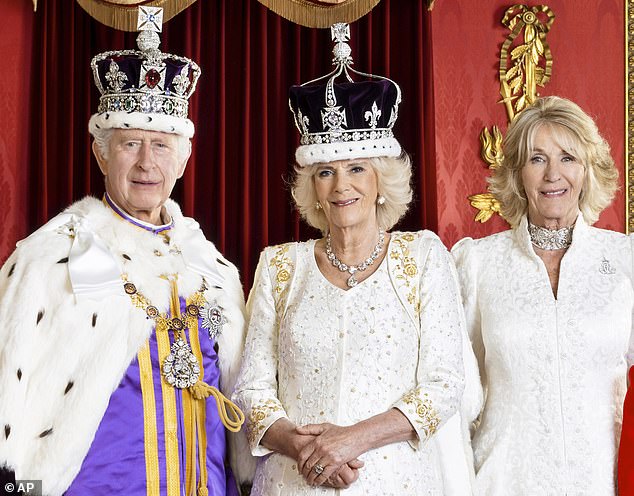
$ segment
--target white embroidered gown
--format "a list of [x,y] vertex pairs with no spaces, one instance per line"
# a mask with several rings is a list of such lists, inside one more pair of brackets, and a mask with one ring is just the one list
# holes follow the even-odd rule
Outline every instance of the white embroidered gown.
[[[387,256],[375,273],[357,286],[346,291],[331,285],[319,271],[314,256],[314,241],[268,248],[262,253],[248,307],[250,323],[243,365],[234,397],[247,415],[248,436],[254,455],[260,455],[252,495],[339,494],[334,489],[309,487],[298,472],[295,461],[277,453],[271,453],[259,444],[264,432],[278,418],[287,417],[296,424],[331,422],[340,425],[350,425],[396,406],[409,418],[421,441],[394,443],[361,455],[365,465],[358,480],[342,495],[443,495],[442,481],[433,433],[456,410],[462,389],[461,337],[463,322],[459,306],[459,292],[448,253],[435,235],[423,232],[402,235],[420,241],[418,253],[410,253],[401,272],[400,284],[420,280],[420,287],[411,289],[422,309],[419,315],[421,334],[396,293],[388,268],[388,257],[400,247],[395,241],[397,234],[393,233]],[[280,324],[273,293],[283,287],[289,272],[293,273],[292,285],[286,297],[287,307]],[[270,280],[270,264],[278,265],[277,281]],[[295,267],[286,255],[289,249],[296,250]],[[414,277],[417,271],[422,271],[421,277]]]
[[626,382],[628,348],[632,327],[633,296],[632,283],[632,239],[622,234],[589,227],[579,215],[574,231],[572,244],[561,261],[557,300],[553,295],[545,266],[535,253],[530,242],[525,217],[518,228],[478,240],[465,238],[452,249],[461,281],[468,328],[479,363],[486,399],[481,421],[473,440],[476,475],[475,494],[490,496],[614,496],[616,460]]

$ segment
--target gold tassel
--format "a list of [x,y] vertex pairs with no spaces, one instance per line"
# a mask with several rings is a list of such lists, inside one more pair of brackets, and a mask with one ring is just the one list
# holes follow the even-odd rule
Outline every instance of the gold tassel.
[[328,28],[333,24],[339,22],[351,22],[356,20],[365,15],[377,5],[380,0],[346,0],[345,2],[334,5],[319,5],[306,0],[257,0],[277,14],[292,22],[304,26],[314,28]]
[[220,419],[225,427],[232,432],[238,432],[243,424],[245,420],[244,414],[237,405],[227,398],[216,388],[207,384],[200,380],[189,388],[193,397],[198,400],[203,400],[213,395],[216,401],[218,411]]
[[[138,4],[142,2],[134,2],[134,6],[127,6],[120,1],[117,3],[106,0],[76,0],[85,11],[99,22],[115,29],[126,31],[137,31]],[[141,4],[148,7],[161,7],[164,9],[163,14],[163,24],[194,3],[197,0],[154,0]]]
[[[207,442],[205,420],[206,416],[205,403],[204,401],[196,401],[195,407],[196,427],[199,439],[199,472],[200,476],[198,482],[198,495],[203,491],[207,495],[207,480],[208,478],[206,462],[206,456]],[[190,494],[194,495],[193,490]]]
[[205,487],[201,487],[203,486],[199,487],[197,492],[197,496],[208,496],[208,489]]

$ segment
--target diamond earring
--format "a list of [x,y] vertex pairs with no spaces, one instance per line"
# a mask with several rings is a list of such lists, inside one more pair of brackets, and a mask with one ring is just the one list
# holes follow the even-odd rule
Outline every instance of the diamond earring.
[[314,207],[316,210],[320,210],[322,207],[320,203],[318,202],[316,202]]
[[381,195],[377,198],[376,203],[379,205],[384,205],[386,201],[386,198],[382,195]]

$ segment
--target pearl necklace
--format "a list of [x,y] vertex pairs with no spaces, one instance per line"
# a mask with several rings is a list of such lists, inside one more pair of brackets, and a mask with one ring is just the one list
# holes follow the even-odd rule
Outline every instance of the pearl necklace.
[[534,225],[529,222],[528,229],[531,243],[540,249],[548,251],[563,249],[567,248],[571,245],[574,226],[565,227],[560,229],[549,229],[539,226]]
[[334,266],[344,273],[346,271],[351,275],[347,280],[348,287],[354,287],[359,283],[355,277],[356,272],[365,270],[374,263],[381,253],[383,248],[385,236],[384,230],[380,229],[379,232],[379,240],[369,257],[361,263],[356,265],[349,265],[344,263],[340,260],[338,258],[332,250],[331,241],[331,233],[328,234],[326,240],[326,253],[327,257]]

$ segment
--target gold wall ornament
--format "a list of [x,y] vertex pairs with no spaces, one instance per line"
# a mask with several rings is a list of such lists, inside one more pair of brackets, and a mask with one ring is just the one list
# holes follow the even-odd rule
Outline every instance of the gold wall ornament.
[[[552,68],[552,56],[546,37],[555,19],[555,15],[549,7],[544,5],[531,7],[516,4],[507,9],[501,22],[511,31],[501,47],[499,76],[501,101],[505,106],[509,123],[523,110],[538,98],[537,86],[543,87],[550,79]],[[498,127],[493,125],[492,133],[485,127],[480,135],[481,147],[481,158],[493,172],[501,165],[503,158],[502,146],[503,136]],[[469,196],[470,205],[479,210],[474,220],[483,223],[487,221],[496,213],[501,215],[500,203],[489,192]],[[518,44],[518,37],[523,30],[523,38]]]
[[625,0],[625,232],[628,234],[634,232],[634,0]]
[[129,31],[137,31],[137,23],[138,7],[158,7],[163,8],[163,22],[166,22],[197,1],[195,0],[123,0],[77,0],[77,2],[88,14],[101,23],[118,30]]
[[[552,68],[552,57],[549,46],[545,38],[554,21],[554,14],[550,8],[543,5],[530,8],[522,5],[514,5],[507,10],[501,22],[510,29],[511,33],[502,45],[500,61],[500,93],[506,106],[510,123],[516,114],[535,101],[537,97],[537,86],[543,87],[550,79]],[[524,29],[524,42],[511,48],[522,28]],[[546,15],[545,22],[540,21],[539,14]],[[511,68],[507,69],[510,48]]]

